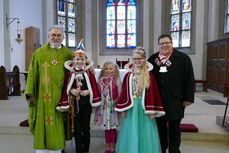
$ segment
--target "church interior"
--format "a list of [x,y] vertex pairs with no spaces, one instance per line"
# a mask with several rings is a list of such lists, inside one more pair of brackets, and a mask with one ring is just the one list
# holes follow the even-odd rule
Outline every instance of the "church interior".
[[[24,97],[23,92],[25,88],[28,68],[33,52],[38,48],[48,42],[48,31],[51,25],[59,25],[63,27],[65,36],[63,45],[74,51],[79,41],[84,38],[85,48],[89,59],[93,61],[95,69],[100,69],[103,64],[107,61],[111,61],[118,64],[121,71],[126,63],[131,62],[132,50],[137,46],[141,46],[145,48],[147,57],[158,51],[159,47],[158,42],[158,36],[162,34],[171,34],[173,41],[173,46],[190,57],[193,65],[196,86],[195,97],[195,103],[187,108],[183,122],[182,142],[181,151],[187,153],[195,152],[222,153],[228,153],[229,149],[229,113],[227,109],[229,93],[229,0],[115,0],[15,0],[0,0],[0,95],[0,152],[22,153],[33,152],[32,136],[27,127],[19,126],[21,122],[27,119],[27,104]],[[92,125],[92,145],[90,150],[94,153],[100,153],[104,145],[102,132]],[[118,20],[114,19],[113,15],[115,14],[111,8],[114,2],[121,3],[126,3],[117,15]],[[67,152],[73,152],[74,146],[71,141],[67,143]],[[118,32],[122,33],[117,36]]]

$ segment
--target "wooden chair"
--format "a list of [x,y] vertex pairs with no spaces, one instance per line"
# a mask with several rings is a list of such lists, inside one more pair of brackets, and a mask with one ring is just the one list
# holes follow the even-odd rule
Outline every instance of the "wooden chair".
[[207,81],[205,80],[195,80],[195,84],[202,84],[203,88],[203,91],[206,92],[207,92],[208,84],[207,86]]
[[119,67],[120,69],[124,69],[124,67],[129,61],[129,57],[128,60],[124,61],[126,60],[122,61],[119,61],[116,57],[116,63]]

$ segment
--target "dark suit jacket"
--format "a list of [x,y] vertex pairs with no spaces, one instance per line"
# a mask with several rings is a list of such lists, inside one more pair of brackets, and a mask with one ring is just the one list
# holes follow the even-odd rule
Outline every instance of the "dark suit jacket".
[[177,50],[174,50],[173,54],[170,56],[169,60],[171,63],[171,65],[167,67],[168,72],[163,73],[159,72],[160,67],[157,63],[158,57],[158,52],[152,55],[148,60],[154,67],[152,71],[151,72],[153,73],[158,84],[162,100],[162,101],[166,115],[164,116],[169,120],[175,120],[180,119],[184,117],[184,112],[183,101],[188,101],[193,103],[194,101],[194,85],[195,85],[193,69],[192,65],[191,60],[187,55]]

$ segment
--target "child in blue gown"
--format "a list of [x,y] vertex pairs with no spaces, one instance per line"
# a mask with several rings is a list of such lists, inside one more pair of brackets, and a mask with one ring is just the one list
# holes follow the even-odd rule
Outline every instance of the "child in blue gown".
[[125,67],[128,71],[124,78],[121,92],[116,104],[115,110],[121,113],[120,129],[119,131],[116,148],[116,153],[161,153],[161,149],[157,127],[155,120],[155,117],[163,116],[165,113],[162,106],[159,91],[155,80],[153,75],[149,72],[154,67],[146,61],[146,57],[145,50],[141,47],[137,47],[133,52],[133,63],[128,63]]

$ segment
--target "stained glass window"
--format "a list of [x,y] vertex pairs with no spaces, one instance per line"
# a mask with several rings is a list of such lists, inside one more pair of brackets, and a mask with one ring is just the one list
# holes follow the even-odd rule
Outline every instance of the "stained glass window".
[[229,33],[229,0],[226,1],[225,15],[225,28],[224,29],[225,33]]
[[176,47],[190,47],[191,33],[191,26],[192,4],[192,0],[171,0],[171,4],[170,23],[170,33],[172,37],[173,41],[173,46]]
[[106,7],[106,47],[109,48],[135,48],[136,46],[136,4],[135,0],[107,0]]
[[77,47],[76,46],[76,26],[76,0],[56,0],[57,12],[57,24],[62,26],[64,30],[65,34],[63,35],[65,36],[64,39],[63,44],[68,47],[73,48]]

